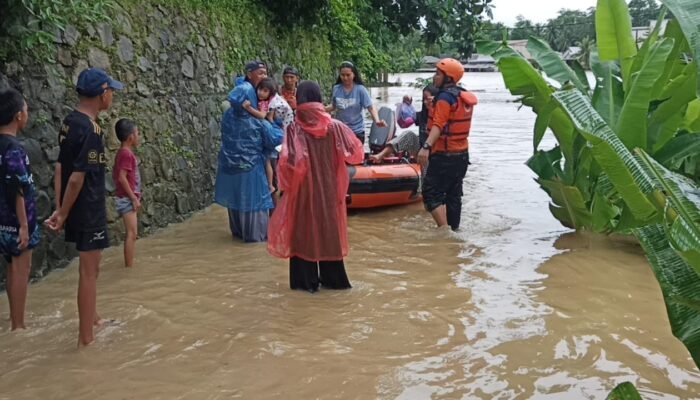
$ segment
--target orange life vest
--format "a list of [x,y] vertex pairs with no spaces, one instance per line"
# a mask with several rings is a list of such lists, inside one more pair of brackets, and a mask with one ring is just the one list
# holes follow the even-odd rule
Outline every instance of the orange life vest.
[[467,91],[461,87],[453,86],[442,91],[452,94],[457,100],[451,107],[447,124],[443,127],[440,139],[433,144],[432,153],[461,153],[468,150],[468,137],[470,133],[473,110],[474,106],[479,102],[473,93]]

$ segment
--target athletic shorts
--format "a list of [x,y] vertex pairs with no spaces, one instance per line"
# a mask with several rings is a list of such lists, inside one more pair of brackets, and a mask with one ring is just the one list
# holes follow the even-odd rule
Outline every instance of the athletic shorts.
[[9,230],[0,230],[0,253],[9,264],[12,260],[12,257],[17,257],[25,250],[30,250],[35,248],[40,243],[41,237],[41,229],[37,226],[29,236],[29,242],[27,248],[23,250],[18,249],[18,229],[13,232]]
[[108,235],[107,226],[99,229],[85,230],[76,230],[67,227],[65,231],[65,242],[76,243],[76,248],[79,252],[83,252],[106,249],[110,246]]

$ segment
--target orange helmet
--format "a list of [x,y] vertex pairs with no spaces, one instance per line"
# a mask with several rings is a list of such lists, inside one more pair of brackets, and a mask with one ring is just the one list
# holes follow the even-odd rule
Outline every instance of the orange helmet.
[[464,67],[461,62],[455,59],[451,58],[446,58],[441,60],[436,64],[436,68],[441,71],[447,76],[453,79],[454,82],[456,83],[460,81],[464,74]]

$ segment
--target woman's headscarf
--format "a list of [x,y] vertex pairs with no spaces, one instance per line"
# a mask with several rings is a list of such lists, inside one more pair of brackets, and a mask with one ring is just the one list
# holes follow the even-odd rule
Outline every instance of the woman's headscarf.
[[305,103],[314,102],[321,103],[323,102],[321,90],[319,86],[316,82],[310,81],[303,81],[298,85],[296,94],[297,100],[297,104],[300,105]]
[[322,97],[321,90],[318,84],[312,81],[302,81],[297,88],[297,100],[298,104],[296,118],[296,125],[313,136],[318,137],[325,137],[327,134],[327,129],[332,120],[330,116],[326,111],[322,103]]

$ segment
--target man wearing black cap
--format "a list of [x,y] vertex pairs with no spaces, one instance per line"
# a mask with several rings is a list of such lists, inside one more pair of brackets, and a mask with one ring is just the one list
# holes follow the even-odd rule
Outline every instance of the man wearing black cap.
[[102,250],[110,246],[107,234],[105,175],[105,158],[103,132],[96,121],[100,112],[110,108],[113,100],[113,91],[123,89],[123,84],[110,77],[105,71],[95,68],[83,70],[79,75],[76,89],[79,96],[79,104],[64,120],[59,136],[60,151],[54,181],[56,201],[56,210],[46,223],[49,228],[58,232],[65,226],[65,240],[76,244],[79,255],[79,277],[78,296],[79,326],[79,346],[86,346],[94,341],[94,327],[102,323],[96,309],[96,285]]
[[245,66],[246,76],[246,80],[252,84],[255,89],[257,86],[260,81],[268,76],[266,63],[258,60],[248,62]]
[[295,68],[291,66],[287,66],[283,71],[283,78],[284,84],[280,91],[280,93],[294,111],[296,111],[297,102],[296,97],[297,85],[299,81],[300,77],[299,71]]

